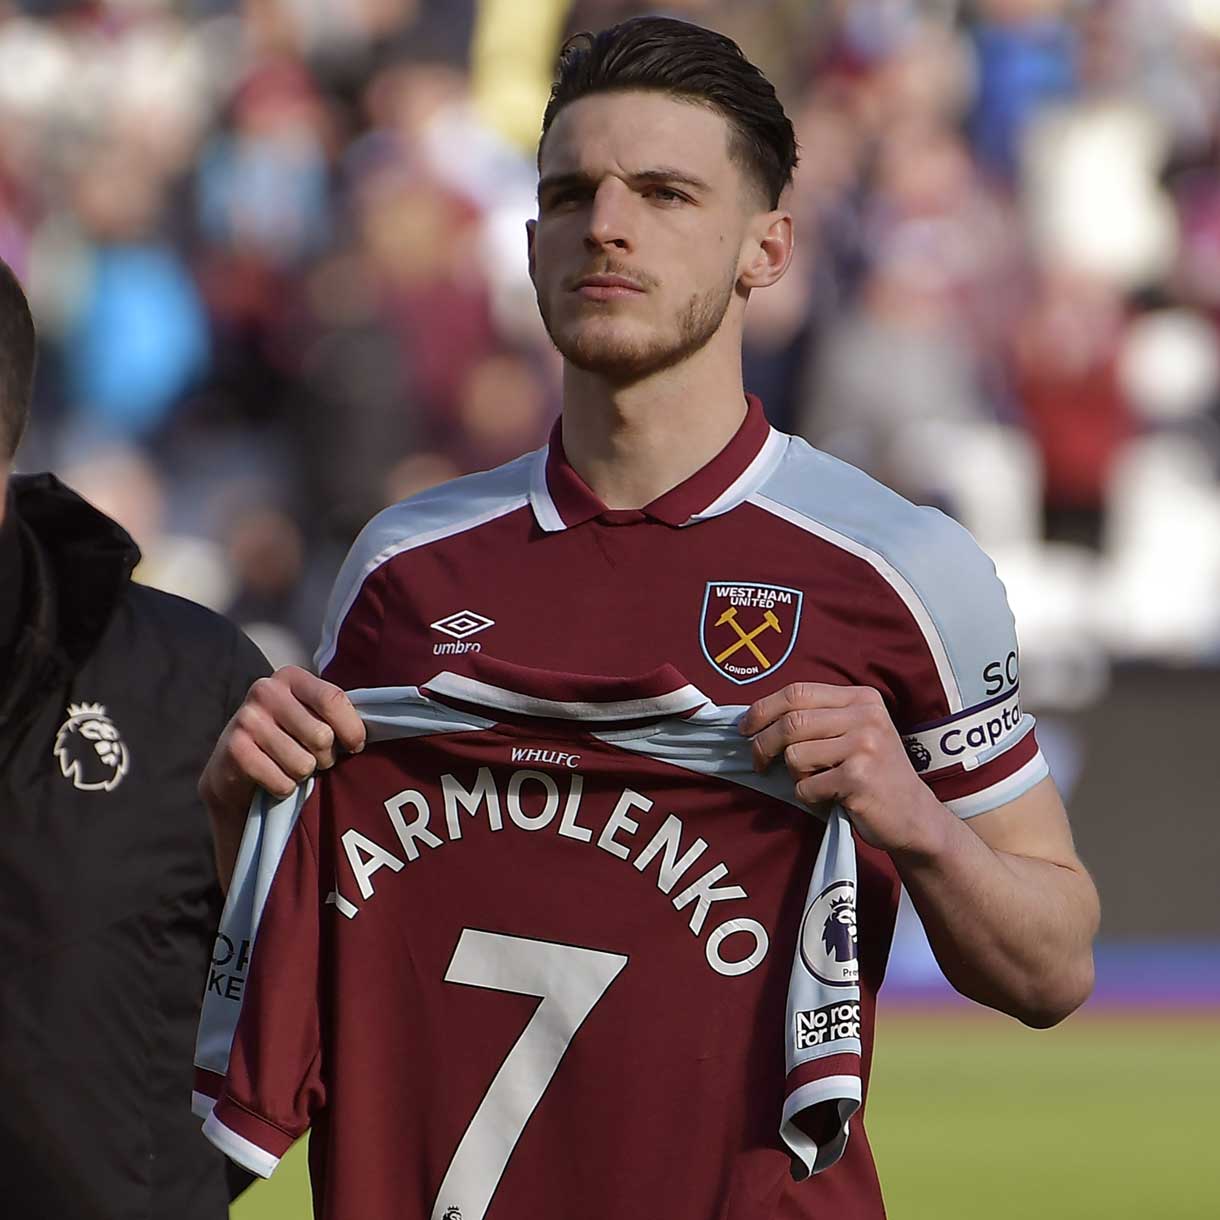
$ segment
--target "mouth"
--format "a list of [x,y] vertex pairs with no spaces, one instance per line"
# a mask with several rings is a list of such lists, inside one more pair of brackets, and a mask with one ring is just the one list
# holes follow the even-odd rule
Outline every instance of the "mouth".
[[604,301],[641,295],[646,291],[636,282],[624,276],[607,274],[585,276],[576,281],[573,290],[584,299]]

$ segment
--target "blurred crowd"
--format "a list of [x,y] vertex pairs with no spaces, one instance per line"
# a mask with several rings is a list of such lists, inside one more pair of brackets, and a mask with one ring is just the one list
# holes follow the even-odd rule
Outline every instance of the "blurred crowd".
[[[595,0],[0,0],[0,252],[27,286],[40,328],[42,360],[22,469],[51,468],[126,525],[145,552],[139,576],[233,615],[278,663],[310,653],[330,580],[355,532],[378,508],[450,476],[495,464],[543,442],[559,407],[559,363],[537,318],[525,265],[524,220],[532,214],[538,124],[556,54],[566,34],[661,7]],[[728,32],[772,79],[796,125],[803,157],[789,203],[798,221],[798,259],[781,285],[755,295],[748,314],[746,385],[762,396],[772,421],[961,519],[995,558],[1019,622],[1030,701],[1065,707],[1096,697],[1116,660],[1220,663],[1220,0],[683,0],[663,10]]]

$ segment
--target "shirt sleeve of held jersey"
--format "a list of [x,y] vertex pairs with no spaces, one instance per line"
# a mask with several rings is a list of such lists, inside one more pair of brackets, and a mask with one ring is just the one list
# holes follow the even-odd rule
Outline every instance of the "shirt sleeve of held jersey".
[[831,810],[811,880],[789,984],[785,1037],[786,1081],[780,1133],[793,1157],[793,1175],[798,1181],[829,1168],[841,1158],[848,1142],[850,1118],[860,1109],[863,1097],[861,1073],[861,1003],[857,946],[857,875],[854,839],[845,813],[837,805]]
[[317,825],[316,801],[306,802],[283,848],[252,938],[247,978],[227,1060],[227,1069],[203,1127],[204,1135],[233,1161],[252,1172],[267,1178],[324,1104],[318,995],[322,886],[316,850],[310,832]]
[[192,1109],[201,1118],[207,1118],[220,1093],[228,1067],[231,1046],[243,1005],[253,946],[270,892],[303,809],[315,785],[311,778],[290,797],[278,801],[263,791],[256,794],[245,826],[231,885],[223,909],[203,999],[196,1044]]

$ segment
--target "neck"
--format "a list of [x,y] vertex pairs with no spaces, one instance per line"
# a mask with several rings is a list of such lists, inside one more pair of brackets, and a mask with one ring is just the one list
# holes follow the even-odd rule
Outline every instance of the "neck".
[[570,464],[609,509],[640,509],[686,479],[713,459],[730,441],[746,415],[739,346],[725,350],[712,350],[726,345],[709,344],[680,365],[627,385],[612,384],[602,377],[565,363],[562,434],[565,453]]

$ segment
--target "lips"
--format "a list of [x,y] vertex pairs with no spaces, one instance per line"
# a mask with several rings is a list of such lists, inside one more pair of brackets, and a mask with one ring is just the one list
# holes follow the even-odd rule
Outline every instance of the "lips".
[[576,286],[578,290],[586,288],[620,288],[632,291],[643,291],[642,287],[634,281],[625,277],[617,275],[594,275],[584,277],[578,281]]
[[584,276],[576,282],[574,291],[584,299],[602,301],[624,298],[643,294],[644,290],[638,283],[624,276],[609,274]]

